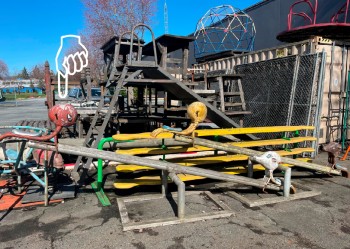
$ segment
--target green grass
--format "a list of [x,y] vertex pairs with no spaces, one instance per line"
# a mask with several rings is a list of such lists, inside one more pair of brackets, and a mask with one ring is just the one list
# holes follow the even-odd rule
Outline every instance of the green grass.
[[3,94],[7,101],[8,100],[15,100],[15,96],[17,100],[22,99],[34,98],[41,97],[43,98],[47,96],[44,94],[39,94],[35,92],[33,93],[22,93],[18,94],[17,92],[16,96],[14,93],[3,93]]

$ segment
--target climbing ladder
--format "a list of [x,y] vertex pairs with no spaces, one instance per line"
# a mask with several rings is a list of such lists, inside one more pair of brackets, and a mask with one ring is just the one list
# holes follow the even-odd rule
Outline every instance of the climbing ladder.
[[218,70],[203,74],[199,77],[193,77],[198,83],[202,89],[194,89],[193,91],[197,93],[204,98],[214,106],[223,112],[227,116],[232,118],[237,117],[240,119],[240,125],[243,126],[243,119],[244,115],[251,114],[247,109],[244,97],[244,94],[241,81],[242,75],[232,73],[225,70]]

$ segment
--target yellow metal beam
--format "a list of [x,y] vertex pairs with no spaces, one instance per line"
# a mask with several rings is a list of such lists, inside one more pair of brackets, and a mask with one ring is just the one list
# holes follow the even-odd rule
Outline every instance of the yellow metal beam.
[[[304,130],[312,130],[316,127],[312,126],[275,126],[273,127],[253,127],[237,128],[215,129],[210,129],[196,130],[195,132],[197,137],[206,136],[218,136],[229,135],[250,134],[263,133],[286,132],[290,132]],[[150,132],[144,132],[146,133],[130,134],[117,134],[113,136],[113,139],[122,141],[129,140],[145,139],[149,139],[153,138]],[[174,134],[170,133],[161,133],[156,137],[160,139],[165,138],[172,138]]]
[[[214,150],[214,149],[198,145],[194,147],[186,147],[180,146],[168,147],[166,150],[158,148],[146,148],[124,149],[120,149],[115,152],[119,154],[136,155],[146,154],[153,155],[169,154],[178,153],[193,152],[202,151],[210,151]],[[229,142],[229,144],[241,147],[251,147],[268,146],[290,144],[298,143],[308,141],[314,141],[317,139],[313,137],[295,137],[288,140],[286,139],[257,140],[255,141],[233,142]]]

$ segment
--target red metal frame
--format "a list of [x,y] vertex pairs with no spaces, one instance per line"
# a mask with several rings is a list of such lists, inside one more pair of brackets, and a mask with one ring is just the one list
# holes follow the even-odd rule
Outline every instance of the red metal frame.
[[333,23],[339,23],[339,16],[343,14],[344,14],[344,22],[342,23],[347,23],[347,19],[348,13],[349,8],[350,0],[346,0],[346,3],[339,9],[337,13],[336,13],[332,16],[331,21]]
[[[315,4],[313,5],[310,0],[300,0],[296,2],[295,2],[290,8],[288,16],[288,30],[291,30],[292,28],[292,22],[293,16],[298,16],[303,17],[305,21],[309,21],[311,23],[308,25],[315,25],[316,23],[317,16],[318,0],[315,0]],[[311,17],[307,14],[304,12],[295,12],[294,13],[293,8],[297,5],[305,3],[310,7],[310,8],[312,12],[313,16]]]

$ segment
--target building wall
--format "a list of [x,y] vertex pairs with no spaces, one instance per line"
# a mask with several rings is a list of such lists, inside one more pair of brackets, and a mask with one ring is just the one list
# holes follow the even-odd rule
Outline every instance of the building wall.
[[[256,28],[255,50],[261,50],[259,49],[269,48],[284,44],[276,39],[277,34],[286,30],[287,28],[287,18],[290,7],[297,0],[267,0],[245,9],[246,13],[251,16],[254,21]],[[337,12],[345,2],[345,0],[318,0],[318,7],[316,23],[329,22],[333,14]],[[301,26],[305,23],[302,18],[294,18],[293,26]],[[303,11],[307,11],[306,13],[310,14],[307,8],[303,8]],[[301,10],[296,7],[296,11]]]
[[[254,51],[278,46],[286,44],[277,40],[276,36],[287,29],[287,19],[290,7],[297,0],[267,0],[256,4],[244,10],[255,21],[256,33]],[[317,23],[329,22],[333,14],[337,12],[345,2],[345,0],[319,0],[318,2]],[[196,63],[194,55],[194,48],[193,43],[190,45],[189,62],[189,66]],[[301,26],[305,24],[302,18],[293,18],[293,26]],[[295,11],[300,11],[302,10],[309,14],[308,8],[304,8],[302,9],[296,8]],[[175,52],[173,56],[176,57],[179,52]]]

